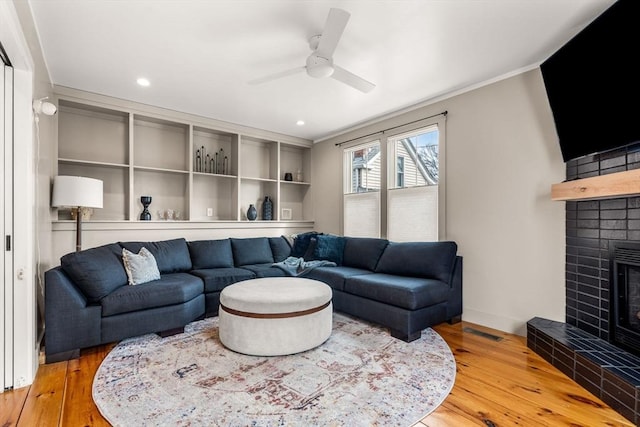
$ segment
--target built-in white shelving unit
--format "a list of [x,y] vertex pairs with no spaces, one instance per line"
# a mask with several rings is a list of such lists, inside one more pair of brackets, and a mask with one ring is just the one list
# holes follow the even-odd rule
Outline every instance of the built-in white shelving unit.
[[[246,212],[250,204],[254,204],[259,213],[257,223],[262,222],[261,207],[265,196],[269,196],[274,204],[273,221],[314,222],[311,195],[311,142],[292,137],[279,139],[275,134],[228,124],[217,126],[218,122],[177,112],[174,117],[163,110],[118,100],[111,105],[106,97],[98,97],[88,94],[85,100],[76,90],[71,97],[63,91],[58,96],[58,145],[57,174],[86,176],[102,180],[104,184],[104,207],[94,211],[91,221],[136,223],[143,208],[140,202],[140,196],[153,196],[150,208],[152,223],[166,221],[167,210],[173,211],[174,222],[199,223],[234,222],[240,226],[248,222]],[[57,222],[63,223],[71,218],[70,211],[59,209]],[[284,181],[285,173],[290,173],[294,181]],[[296,180],[302,174],[303,180]]]

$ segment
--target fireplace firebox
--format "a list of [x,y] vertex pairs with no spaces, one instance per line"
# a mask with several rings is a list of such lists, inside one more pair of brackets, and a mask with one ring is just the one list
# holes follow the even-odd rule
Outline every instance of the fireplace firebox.
[[609,245],[610,263],[610,291],[611,299],[610,322],[610,341],[614,344],[640,356],[640,242],[632,241],[610,241]]

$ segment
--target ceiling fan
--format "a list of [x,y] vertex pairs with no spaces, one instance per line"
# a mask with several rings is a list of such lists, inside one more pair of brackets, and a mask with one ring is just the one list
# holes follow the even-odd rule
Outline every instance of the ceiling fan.
[[374,84],[334,64],[332,56],[335,50],[350,17],[349,13],[341,9],[331,8],[328,15],[322,34],[311,37],[309,43],[312,53],[307,57],[305,66],[298,67],[280,72],[261,78],[250,81],[249,84],[258,84],[263,83],[305,71],[310,76],[316,78],[323,78],[330,77],[363,92],[369,92],[375,88]]

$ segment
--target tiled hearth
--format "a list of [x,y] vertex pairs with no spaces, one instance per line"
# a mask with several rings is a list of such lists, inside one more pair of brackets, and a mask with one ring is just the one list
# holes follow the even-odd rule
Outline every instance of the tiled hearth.
[[527,346],[565,374],[606,403],[618,412],[637,425],[640,423],[640,358],[633,355],[609,343],[574,326],[568,324],[536,317],[527,322]]

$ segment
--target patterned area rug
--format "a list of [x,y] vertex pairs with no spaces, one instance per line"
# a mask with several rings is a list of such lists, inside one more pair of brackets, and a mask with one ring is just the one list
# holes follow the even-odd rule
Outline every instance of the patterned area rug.
[[191,323],[185,329],[185,333],[163,338],[153,334],[122,341],[111,351],[97,371],[93,384],[93,398],[102,415],[115,426],[342,426],[411,426],[439,406],[453,387],[456,371],[455,359],[445,341],[432,329],[423,330],[421,339],[408,343],[392,338],[386,329],[334,312],[332,335],[322,346],[291,356],[265,357],[246,356],[224,349],[218,338],[217,317]]

